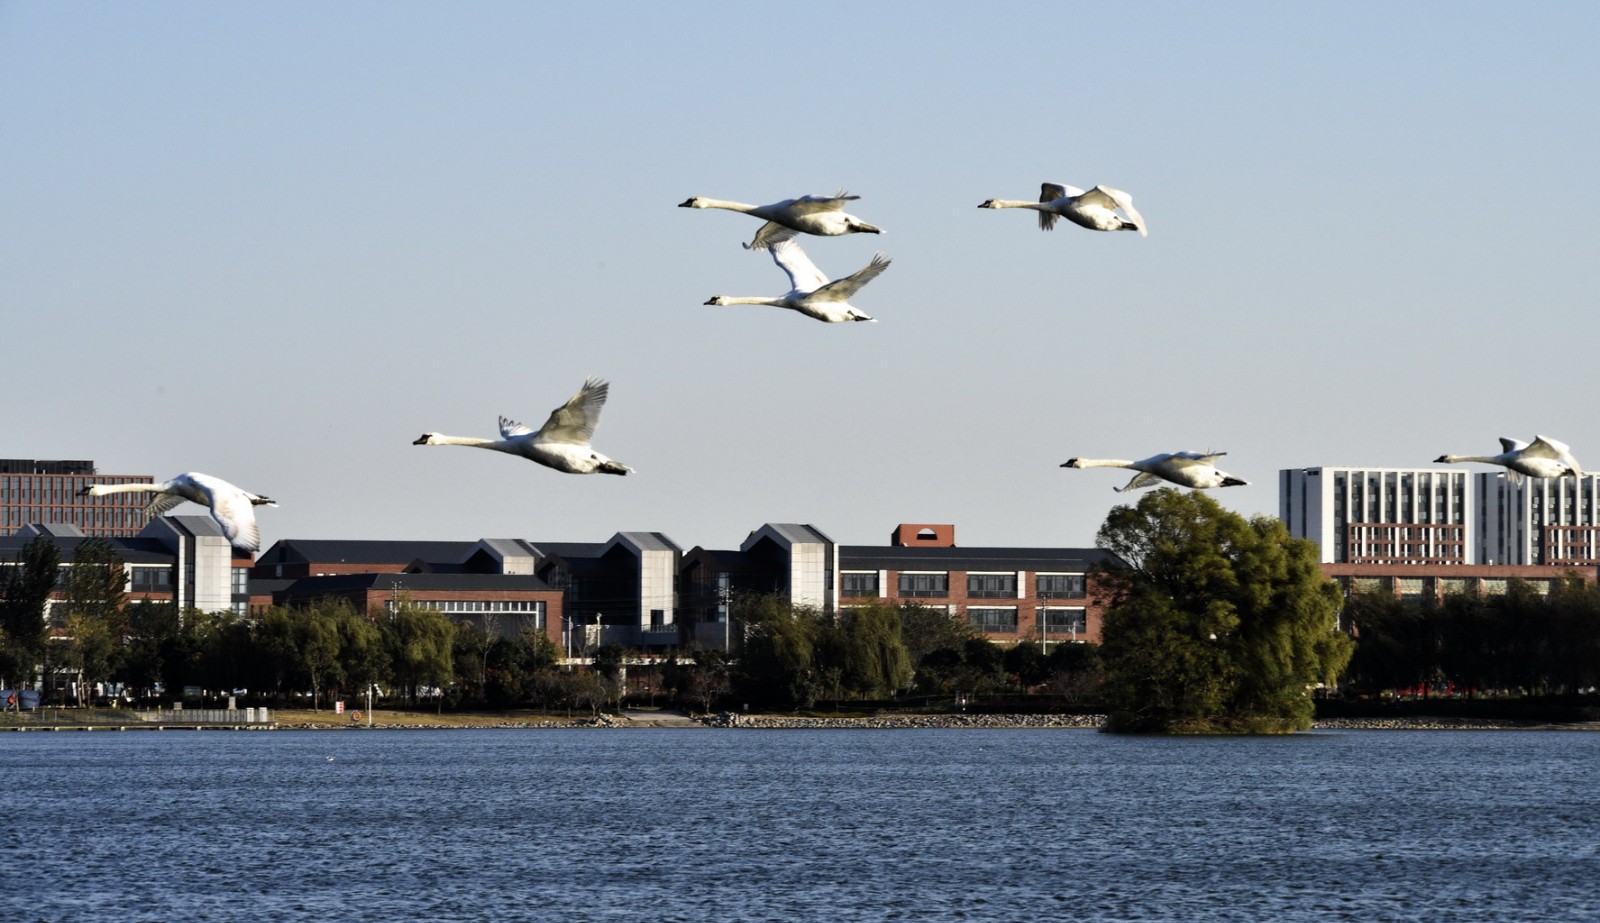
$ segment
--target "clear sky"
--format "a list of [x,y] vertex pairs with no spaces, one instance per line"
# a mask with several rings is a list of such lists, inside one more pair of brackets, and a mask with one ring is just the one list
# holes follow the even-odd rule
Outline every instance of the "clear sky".
[[[683,546],[734,547],[763,522],[810,522],[844,544],[884,544],[897,522],[954,522],[961,545],[1088,545],[1131,472],[1059,468],[1069,456],[1134,458],[1183,449],[1228,451],[1222,468],[1254,483],[1213,493],[1241,514],[1276,514],[1279,468],[1321,465],[1423,466],[1442,453],[1493,454],[1498,436],[1553,435],[1600,469],[1600,3],[304,3],[0,3],[0,345],[6,457],[94,458],[103,473],[207,472],[281,501],[258,515],[265,544],[285,538],[604,540],[619,530],[661,530]],[[741,249],[760,222],[731,212],[676,208],[692,194],[759,203],[843,187],[863,197],[848,210],[888,233],[801,240],[823,271],[845,276],[882,248],[894,264],[853,301],[880,323],[827,325],[776,308],[703,306],[710,295],[782,295],[788,283],[767,256]],[[499,453],[411,445],[422,431],[493,437],[498,414],[537,426],[590,375],[613,382],[594,446],[638,470],[628,477],[566,475]],[[987,197],[1033,199],[1043,181],[1130,191],[1150,236],[1038,229],[1032,212],[977,210]]]

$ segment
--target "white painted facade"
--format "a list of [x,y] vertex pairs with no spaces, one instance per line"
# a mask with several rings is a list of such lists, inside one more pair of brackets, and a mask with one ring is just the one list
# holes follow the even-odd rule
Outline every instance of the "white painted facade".
[[1463,564],[1478,563],[1478,524],[1470,514],[1474,507],[1474,487],[1469,470],[1440,468],[1326,467],[1282,469],[1279,476],[1279,514],[1291,535],[1317,542],[1323,563],[1392,563]]
[[1474,475],[1477,493],[1481,500],[1477,511],[1480,562],[1513,565],[1571,565],[1588,566],[1600,564],[1600,475],[1589,475],[1582,478],[1523,478],[1518,485],[1503,472],[1481,472]]

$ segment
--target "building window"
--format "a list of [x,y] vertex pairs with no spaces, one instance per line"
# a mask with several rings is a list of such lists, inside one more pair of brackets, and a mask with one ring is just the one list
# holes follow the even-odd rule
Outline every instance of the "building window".
[[999,574],[977,573],[969,573],[967,580],[967,592],[969,597],[986,598],[1017,598],[1017,579],[1014,573]]
[[232,594],[243,595],[248,594],[248,568],[233,568],[231,575]]
[[970,625],[978,631],[986,633],[1004,633],[1015,634],[1017,629],[1017,608],[977,608],[969,607],[967,611]]
[[1052,608],[1043,610],[1045,631],[1049,637],[1059,637],[1064,635],[1076,637],[1087,633],[1087,625],[1086,610],[1082,608]]
[[898,577],[898,593],[900,597],[917,598],[948,597],[948,573],[900,573]]
[[850,597],[877,596],[879,592],[879,573],[875,572],[842,572],[841,577],[841,592],[843,596]]
[[163,567],[132,567],[131,588],[133,592],[169,592],[171,586],[170,569]]
[[1081,574],[1039,574],[1037,578],[1037,593],[1052,598],[1082,598],[1086,597],[1085,576]]

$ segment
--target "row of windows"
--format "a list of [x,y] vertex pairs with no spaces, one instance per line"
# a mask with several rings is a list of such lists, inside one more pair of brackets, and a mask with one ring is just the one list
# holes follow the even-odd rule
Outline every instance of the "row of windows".
[[81,526],[122,526],[130,528],[143,525],[145,520],[141,507],[130,507],[118,509],[92,509],[64,505],[52,508],[20,506],[0,507],[0,525],[19,527],[34,523],[53,522],[68,522]]
[[[1436,591],[1447,596],[1467,593],[1475,579],[1482,594],[1488,596],[1505,595],[1508,591],[1508,578],[1443,578],[1369,577],[1337,577],[1336,580],[1347,585],[1351,591],[1386,591],[1397,590],[1403,599],[1416,599],[1431,595]],[[1542,595],[1548,594],[1555,582],[1547,579],[1534,578],[1521,581],[1535,592]]]
[[[544,609],[544,601],[540,600],[412,600],[411,605],[420,609],[438,611],[450,614],[489,613],[542,613]],[[395,605],[391,600],[387,606],[392,610]]]
[[[988,633],[1004,633],[1015,634],[1018,627],[1018,610],[1014,607],[968,607],[967,612],[969,623],[977,630]],[[1087,618],[1085,609],[1045,609],[1043,629],[1046,636],[1087,634]]]
[[[899,573],[897,581],[897,596],[901,598],[943,598],[949,596],[949,573]],[[967,596],[977,598],[1017,598],[1017,574],[969,573],[967,577]],[[1053,598],[1082,598],[1086,595],[1084,574],[1043,574],[1036,577],[1036,594]],[[846,597],[879,596],[879,574],[875,572],[843,572],[841,576],[841,594]]]

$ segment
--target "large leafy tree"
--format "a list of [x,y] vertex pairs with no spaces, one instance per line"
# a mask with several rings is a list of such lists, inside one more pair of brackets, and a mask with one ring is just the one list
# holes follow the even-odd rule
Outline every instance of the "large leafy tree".
[[395,683],[414,704],[417,700],[419,688],[426,686],[444,687],[453,677],[452,647],[455,633],[454,626],[438,611],[419,607],[402,598],[384,625],[390,667]]
[[92,538],[79,543],[74,553],[72,565],[66,572],[62,608],[67,630],[64,658],[67,665],[78,672],[79,704],[83,704],[87,691],[97,683],[110,679],[119,664],[127,631],[124,615],[125,572],[122,560],[108,540]]
[[1351,641],[1335,629],[1340,600],[1337,586],[1321,576],[1314,543],[1290,537],[1280,521],[1265,516],[1247,519],[1225,510],[1202,493],[1163,489],[1145,495],[1136,506],[1114,507],[1099,532],[1096,543],[1128,564],[1110,576],[1111,597],[1102,636],[1110,730],[1142,732],[1284,732],[1309,728],[1314,714],[1308,689],[1333,682],[1350,658]]
[[22,546],[18,559],[14,564],[0,569],[0,658],[0,677],[21,686],[32,686],[45,653],[46,626],[45,615],[50,595],[57,582],[60,552],[55,543],[45,536],[35,536]]
[[820,690],[820,680],[816,669],[815,645],[821,613],[811,607],[797,606],[776,595],[740,597],[734,603],[736,620],[742,624],[742,643],[734,685],[735,693],[748,705],[784,709],[805,708],[813,704]]

